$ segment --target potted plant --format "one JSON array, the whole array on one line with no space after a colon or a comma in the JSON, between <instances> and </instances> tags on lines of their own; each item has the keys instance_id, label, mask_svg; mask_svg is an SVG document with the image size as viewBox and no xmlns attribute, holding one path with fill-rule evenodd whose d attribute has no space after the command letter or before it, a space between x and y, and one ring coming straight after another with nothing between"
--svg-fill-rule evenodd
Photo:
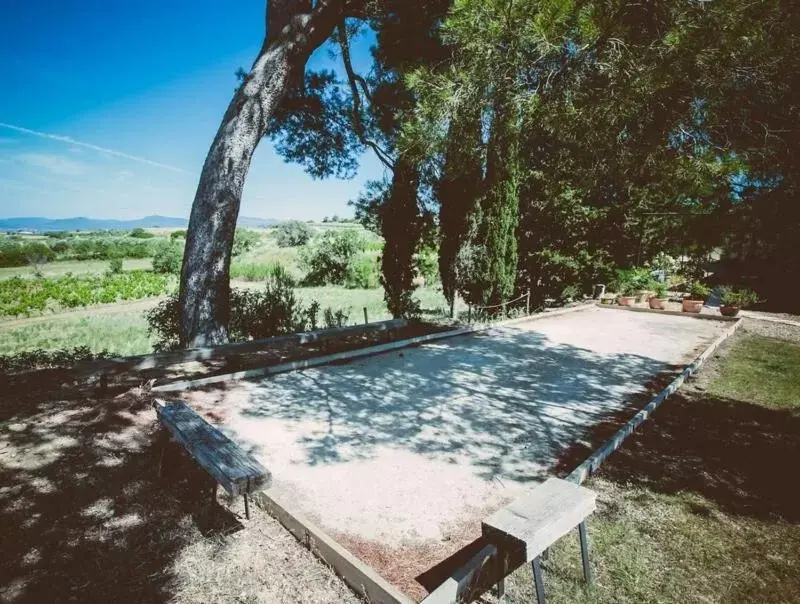
<instances>
[{"instance_id":1,"label":"potted plant","mask_svg":"<svg viewBox=\"0 0 800 604\"><path fill-rule=\"evenodd\" d=\"M651 309L664 310L666 301L668 300L667 293L667 287L665 283L658 281L652 282L652 289L655 294L648 299L648 304Z\"/></svg>"},{"instance_id":2,"label":"potted plant","mask_svg":"<svg viewBox=\"0 0 800 604\"><path fill-rule=\"evenodd\" d=\"M721 287L721 301L720 312L723 316L734 317L738 315L740 309L748 307L754 304L758 301L758 296L754 291L747 289L737 290L728 286Z\"/></svg>"},{"instance_id":3,"label":"potted plant","mask_svg":"<svg viewBox=\"0 0 800 604\"><path fill-rule=\"evenodd\" d=\"M682 308L683 312L698 313L700 312L706 299L711 292L710 288L697 281L694 281L689 283L687 288L689 293L687 297L682 300Z\"/></svg>"},{"instance_id":4,"label":"potted plant","mask_svg":"<svg viewBox=\"0 0 800 604\"><path fill-rule=\"evenodd\" d=\"M618 304L621 306L633 306L636 301L636 288L630 284L626 284L622 289L622 293L617 299Z\"/></svg>"}]
</instances>

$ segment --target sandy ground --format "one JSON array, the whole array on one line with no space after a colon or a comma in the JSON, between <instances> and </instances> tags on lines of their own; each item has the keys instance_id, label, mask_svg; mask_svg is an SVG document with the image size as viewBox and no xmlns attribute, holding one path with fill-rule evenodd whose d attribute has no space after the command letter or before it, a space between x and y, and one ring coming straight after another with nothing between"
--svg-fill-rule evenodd
<instances>
[{"instance_id":1,"label":"sandy ground","mask_svg":"<svg viewBox=\"0 0 800 604\"><path fill-rule=\"evenodd\" d=\"M729 325L724 323L661 315L591 308L579 312L506 326L478 335L455 338L345 364L286 374L257 381L232 382L215 389L189 393L185 397L200 408L224 410L225 429L239 442L247 445L273 473L275 491L296 505L409 593L408 573L418 573L478 535L480 518L548 475L566 450L584 438L609 415L630 410L630 398L661 372L685 364ZM416 563L398 575L390 567L398 552L412 553Z\"/></svg>"}]
</instances>

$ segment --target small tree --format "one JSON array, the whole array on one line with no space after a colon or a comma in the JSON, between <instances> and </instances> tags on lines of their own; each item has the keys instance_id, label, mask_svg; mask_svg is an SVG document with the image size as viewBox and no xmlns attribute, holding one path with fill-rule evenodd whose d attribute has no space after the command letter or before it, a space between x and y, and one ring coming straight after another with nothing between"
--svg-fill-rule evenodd
<instances>
[{"instance_id":1,"label":"small tree","mask_svg":"<svg viewBox=\"0 0 800 604\"><path fill-rule=\"evenodd\" d=\"M311 228L305 223L295 220L280 223L276 228L276 241L279 247L295 247L307 244L311 238L312 234Z\"/></svg>"},{"instance_id":2,"label":"small tree","mask_svg":"<svg viewBox=\"0 0 800 604\"><path fill-rule=\"evenodd\" d=\"M245 229L237 229L234 236L232 252L232 256L239 256L253 250L260 243L260 238L258 234L253 231Z\"/></svg>"},{"instance_id":3,"label":"small tree","mask_svg":"<svg viewBox=\"0 0 800 604\"><path fill-rule=\"evenodd\" d=\"M340 231L326 231L315 243L304 250L301 256L301 260L307 271L305 281L308 285L345 284L351 272L351 265L364 248L364 244L359 234L351 229Z\"/></svg>"},{"instance_id":4,"label":"small tree","mask_svg":"<svg viewBox=\"0 0 800 604\"><path fill-rule=\"evenodd\" d=\"M153 258L153 270L158 273L179 275L183 257L183 249L178 243L164 241L158 248Z\"/></svg>"},{"instance_id":5,"label":"small tree","mask_svg":"<svg viewBox=\"0 0 800 604\"><path fill-rule=\"evenodd\" d=\"M145 239L149 239L154 237L153 233L151 233L140 227L137 227L132 230L130 234L131 238Z\"/></svg>"}]
</instances>

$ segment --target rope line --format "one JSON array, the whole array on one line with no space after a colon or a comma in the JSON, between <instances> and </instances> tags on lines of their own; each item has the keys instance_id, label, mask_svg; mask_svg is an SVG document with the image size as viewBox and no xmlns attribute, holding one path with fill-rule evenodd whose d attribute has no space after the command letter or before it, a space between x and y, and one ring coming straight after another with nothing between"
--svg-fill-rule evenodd
<instances>
[{"instance_id":1,"label":"rope line","mask_svg":"<svg viewBox=\"0 0 800 604\"><path fill-rule=\"evenodd\" d=\"M527 298L528 294L527 293L515 299L509 301L494 305L484 306L475 306L472 308L476 310L481 309L488 309L502 307L506 306L514 302Z\"/></svg>"}]
</instances>

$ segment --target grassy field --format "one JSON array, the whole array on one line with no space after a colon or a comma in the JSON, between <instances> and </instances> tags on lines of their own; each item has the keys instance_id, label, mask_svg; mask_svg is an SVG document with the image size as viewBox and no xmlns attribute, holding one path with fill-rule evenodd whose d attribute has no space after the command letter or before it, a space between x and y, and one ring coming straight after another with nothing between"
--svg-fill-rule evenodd
<instances>
[{"instance_id":1,"label":"grassy field","mask_svg":"<svg viewBox=\"0 0 800 604\"><path fill-rule=\"evenodd\" d=\"M98 261L89 260L85 261L55 261L41 265L42 276L46 278L62 276L68 273L76 275L95 274L104 274L109 268L109 261L105 260ZM34 277L35 269L29 265L22 267L0 267L0 281L17 276L26 277ZM153 267L151 259L124 259L123 264L123 270L149 270Z\"/></svg>"},{"instance_id":2,"label":"grassy field","mask_svg":"<svg viewBox=\"0 0 800 604\"><path fill-rule=\"evenodd\" d=\"M598 511L590 520L591 560L598 581L593 588L582 584L577 536L560 540L543 566L549 603L730 602L800 602L800 510L790 474L800 463L800 345L771 339L738 336L725 355L703 368L693 387L683 389L663 404L654 417L608 460L600 473L585 484L599 493ZM509 602L535 601L529 567L515 572L509 581Z\"/></svg>"},{"instance_id":3,"label":"grassy field","mask_svg":"<svg viewBox=\"0 0 800 604\"><path fill-rule=\"evenodd\" d=\"M122 356L141 354L152 352L152 343L148 334L141 306L113 305L119 308L113 313L92 313L88 311L77 313L67 313L24 321L12 321L5 324L0 323L0 355L11 354L39 349L52 350L86 346L96 353L106 350Z\"/></svg>"},{"instance_id":4,"label":"grassy field","mask_svg":"<svg viewBox=\"0 0 800 604\"><path fill-rule=\"evenodd\" d=\"M793 409L800 407L800 344L758 337L748 337L737 341L724 371L709 389L709 393L721 397L752 402L771 407Z\"/></svg>"}]
</instances>

